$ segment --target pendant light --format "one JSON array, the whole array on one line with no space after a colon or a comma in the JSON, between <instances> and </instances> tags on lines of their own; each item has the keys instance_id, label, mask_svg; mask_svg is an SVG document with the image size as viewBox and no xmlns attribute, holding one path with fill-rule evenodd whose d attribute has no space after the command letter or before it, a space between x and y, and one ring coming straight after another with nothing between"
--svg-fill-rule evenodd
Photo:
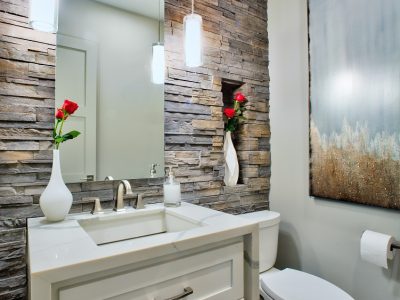
<instances>
[{"instance_id":1,"label":"pendant light","mask_svg":"<svg viewBox=\"0 0 400 300\"><path fill-rule=\"evenodd\" d=\"M29 24L33 29L46 32L56 33L58 28L58 0L30 0Z\"/></svg>"},{"instance_id":2,"label":"pendant light","mask_svg":"<svg viewBox=\"0 0 400 300\"><path fill-rule=\"evenodd\" d=\"M161 44L161 0L159 1L159 5L158 36L158 42L154 44L153 43L152 60L152 82L155 84L164 84L165 78L164 79L165 73L165 59L164 46L162 42Z\"/></svg>"},{"instance_id":3,"label":"pendant light","mask_svg":"<svg viewBox=\"0 0 400 300\"><path fill-rule=\"evenodd\" d=\"M185 16L183 21L184 25L184 40L185 62L186 66L191 67L200 67L203 63L203 58L202 51L203 53L202 44L202 18L200 15L194 14L194 0L192 0L192 13Z\"/></svg>"}]
</instances>

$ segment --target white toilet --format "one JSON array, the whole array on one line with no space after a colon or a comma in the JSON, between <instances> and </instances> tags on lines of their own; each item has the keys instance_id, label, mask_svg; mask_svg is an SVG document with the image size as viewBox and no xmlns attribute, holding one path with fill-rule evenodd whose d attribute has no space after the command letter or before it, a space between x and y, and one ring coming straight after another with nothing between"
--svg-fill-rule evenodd
<instances>
[{"instance_id":1,"label":"white toilet","mask_svg":"<svg viewBox=\"0 0 400 300\"><path fill-rule=\"evenodd\" d=\"M279 213L270 211L261 211L240 215L241 216L259 223L260 233L259 237L260 247L260 252L259 256L260 264L260 293L265 300L354 300L351 296L336 286L325 280L307 273L288 268L281 271L273 267L275 263L277 254L278 238L280 215Z\"/></svg>"}]
</instances>

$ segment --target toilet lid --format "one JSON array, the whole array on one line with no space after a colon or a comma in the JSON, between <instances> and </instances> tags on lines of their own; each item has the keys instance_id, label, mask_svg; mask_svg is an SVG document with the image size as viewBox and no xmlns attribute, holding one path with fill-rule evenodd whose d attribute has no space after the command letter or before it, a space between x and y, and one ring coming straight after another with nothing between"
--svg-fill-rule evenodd
<instances>
[{"instance_id":1,"label":"toilet lid","mask_svg":"<svg viewBox=\"0 0 400 300\"><path fill-rule=\"evenodd\" d=\"M283 271L277 272L267 276L261 276L260 280L261 282L261 287L266 294L277 300L322 300L320 299L329 300L355 300L342 290L329 282L325 280L307 273L287 268Z\"/></svg>"}]
</instances>

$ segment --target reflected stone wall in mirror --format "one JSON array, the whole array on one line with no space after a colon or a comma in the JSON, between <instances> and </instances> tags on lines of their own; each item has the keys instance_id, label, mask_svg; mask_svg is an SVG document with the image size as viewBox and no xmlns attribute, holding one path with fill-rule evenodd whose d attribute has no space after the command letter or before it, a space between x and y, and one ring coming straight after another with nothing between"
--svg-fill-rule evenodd
<instances>
[{"instance_id":1,"label":"reflected stone wall in mirror","mask_svg":"<svg viewBox=\"0 0 400 300\"><path fill-rule=\"evenodd\" d=\"M57 35L56 89L56 104L58 108L66 97L79 103L80 108L66 123L64 131L75 129L83 133L78 138L60 145L63 176L66 182L76 182L83 181L92 174L95 180L104 180L107 175L117 179L149 178L152 163L158 163L156 177L164 176L164 86L151 83L151 72L152 45L159 41L163 42L163 29L159 37L159 25L163 26L164 0L131 1L127 0L70 0L60 1L59 18L59 29Z\"/></svg>"}]
</instances>

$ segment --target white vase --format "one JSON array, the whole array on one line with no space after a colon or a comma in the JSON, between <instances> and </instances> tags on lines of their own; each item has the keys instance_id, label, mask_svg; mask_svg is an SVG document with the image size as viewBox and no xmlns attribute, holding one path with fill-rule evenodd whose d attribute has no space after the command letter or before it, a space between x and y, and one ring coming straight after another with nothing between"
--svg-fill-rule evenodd
<instances>
[{"instance_id":1,"label":"white vase","mask_svg":"<svg viewBox=\"0 0 400 300\"><path fill-rule=\"evenodd\" d=\"M70 209L72 205L73 198L71 193L65 184L63 180L61 172L60 163L59 150L53 150L53 162L51 176L49 182L47 186L41 195L40 200L40 207L42 211L46 217L48 221L60 221L64 220Z\"/></svg>"},{"instance_id":2,"label":"white vase","mask_svg":"<svg viewBox=\"0 0 400 300\"><path fill-rule=\"evenodd\" d=\"M238 180L239 174L239 165L237 157L237 154L233 144L230 131L225 132L224 148L225 170L224 181L225 185L231 187L236 185Z\"/></svg>"}]
</instances>

